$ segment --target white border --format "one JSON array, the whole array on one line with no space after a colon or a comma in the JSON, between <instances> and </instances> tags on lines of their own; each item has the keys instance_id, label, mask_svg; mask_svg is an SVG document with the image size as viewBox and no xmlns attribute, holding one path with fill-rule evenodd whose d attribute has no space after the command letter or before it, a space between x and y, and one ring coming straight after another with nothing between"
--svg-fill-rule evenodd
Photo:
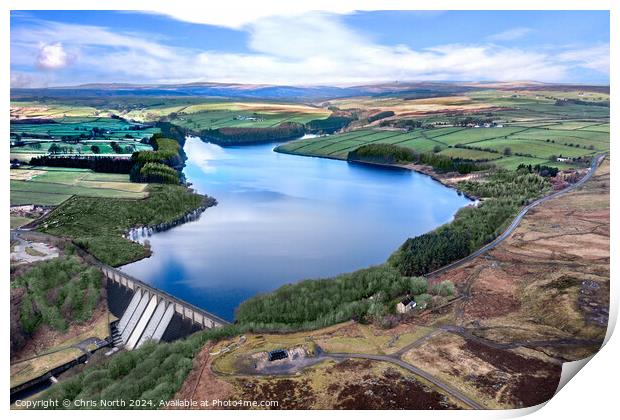
<instances>
[{"instance_id":1,"label":"white border","mask_svg":"<svg viewBox=\"0 0 620 420\"><path fill-rule=\"evenodd\" d=\"M313 10L344 12L351 10L611 10L611 68L618 68L618 31L616 26L619 5L611 0L500 0L435 0L431 2L415 0L358 0L316 0L303 2L292 0L263 0L250 3L232 0L195 2L180 0L169 1L105 0L57 0L53 2L41 0L5 0L2 4L3 11L1 24L3 39L2 58L3 102L8 107L10 101L9 10L150 10L162 12L199 9L206 12L226 16L242 13L254 13L255 7L280 13L295 14ZM620 343L617 336L610 336L617 317L619 296L618 288L612 283L611 292L610 325L605 346L574 379L570 381L548 404L531 409L506 411L466 412L441 411L435 412L420 411L403 413L396 411L384 412L339 412L338 417L360 419L381 417L382 415L440 419L457 418L504 418L521 416L532 412L530 419L555 418L569 419L608 418L617 408L617 386L620 370L617 356L620 352ZM71 412L26 412L9 410L9 336L9 322L8 263L4 271L3 305L5 312L0 341L5 344L4 361L0 366L4 392L3 408L11 418L74 418L103 419L117 414L109 412L90 411L81 413ZM160 418L171 415L195 418L208 416L226 419L239 418L281 418L292 415L300 419L314 418L325 415L331 416L333 412L317 411L279 412L245 412L241 411L168 413L159 411L131 413L133 418ZM611 144L612 156L616 155L617 146L614 141L619 113L613 99L611 111ZM9 207L9 176L7 164L2 169L4 190L0 197L6 212ZM0 123L5 136L9 131L9 119L7 113ZM618 208L618 196L612 191L611 200L612 216ZM612 238L618 238L617 217L612 217ZM0 250L0 255L9 255L9 241L5 239ZM5 233L9 230L9 218L7 214L1 221ZM611 255L619 255L617 243L611 240ZM617 257L611 261L611 273L617 273L618 262ZM618 88L612 84L612 98L618 97ZM9 148L3 147L2 151L6 163ZM612 171L612 185L616 185L617 175Z\"/></svg>"}]
</instances>

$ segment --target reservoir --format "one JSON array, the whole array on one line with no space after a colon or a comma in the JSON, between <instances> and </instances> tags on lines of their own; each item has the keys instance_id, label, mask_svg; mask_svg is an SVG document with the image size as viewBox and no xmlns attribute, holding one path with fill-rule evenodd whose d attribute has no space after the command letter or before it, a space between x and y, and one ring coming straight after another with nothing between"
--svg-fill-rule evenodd
<instances>
[{"instance_id":1,"label":"reservoir","mask_svg":"<svg viewBox=\"0 0 620 420\"><path fill-rule=\"evenodd\" d=\"M151 257L122 267L123 271L208 311L232 321L235 308L243 301L257 294L271 291L282 285L304 279L329 277L384 262L407 238L427 232L451 220L457 210L469 203L468 199L428 177L412 171L378 167L335 160L290 155L273 152L274 144L227 147L206 143L195 137L188 137L185 148L188 159L184 172L187 179L198 192L215 197L219 205L207 209L199 219L148 237L153 253Z\"/></svg>"}]
</instances>

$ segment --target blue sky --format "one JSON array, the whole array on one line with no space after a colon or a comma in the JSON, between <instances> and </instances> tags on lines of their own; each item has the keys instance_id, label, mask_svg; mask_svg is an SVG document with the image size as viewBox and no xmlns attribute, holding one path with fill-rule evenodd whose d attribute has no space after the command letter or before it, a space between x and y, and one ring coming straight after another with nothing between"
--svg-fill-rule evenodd
<instances>
[{"instance_id":1,"label":"blue sky","mask_svg":"<svg viewBox=\"0 0 620 420\"><path fill-rule=\"evenodd\" d=\"M11 84L16 87L57 86L99 82L152 83L221 82L283 84L335 84L344 85L399 80L504 80L533 80L549 82L609 83L609 13L605 11L459 11L419 12L415 11L313 12L279 15L259 14L237 19L188 12L164 14L140 12L86 11L12 11L11 16Z\"/></svg>"}]
</instances>

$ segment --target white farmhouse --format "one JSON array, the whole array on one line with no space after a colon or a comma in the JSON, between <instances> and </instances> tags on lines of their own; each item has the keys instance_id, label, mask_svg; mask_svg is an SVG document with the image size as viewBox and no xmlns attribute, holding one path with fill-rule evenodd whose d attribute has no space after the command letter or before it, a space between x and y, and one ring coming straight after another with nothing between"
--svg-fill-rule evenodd
<instances>
[{"instance_id":1,"label":"white farmhouse","mask_svg":"<svg viewBox=\"0 0 620 420\"><path fill-rule=\"evenodd\" d=\"M406 297L406 298L399 302L396 306L396 308L397 312L402 314L410 311L416 307L417 305L415 301L410 297Z\"/></svg>"}]
</instances>

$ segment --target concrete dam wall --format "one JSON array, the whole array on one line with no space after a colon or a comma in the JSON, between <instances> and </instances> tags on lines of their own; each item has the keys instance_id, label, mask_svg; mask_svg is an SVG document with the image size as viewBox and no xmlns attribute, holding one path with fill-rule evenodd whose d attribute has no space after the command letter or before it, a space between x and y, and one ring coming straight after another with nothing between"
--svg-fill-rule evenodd
<instances>
[{"instance_id":1,"label":"concrete dam wall","mask_svg":"<svg viewBox=\"0 0 620 420\"><path fill-rule=\"evenodd\" d=\"M200 330L221 327L230 323L219 317L147 284L117 269L103 263L82 249L78 248L74 251L94 266L101 270L107 282L107 299L108 309L119 321L112 325L112 341L115 346L132 350L139 347L148 341L172 341L186 336ZM19 235L24 235L34 240L53 243L59 239L44 233L28 230L18 230L12 231Z\"/></svg>"},{"instance_id":2,"label":"concrete dam wall","mask_svg":"<svg viewBox=\"0 0 620 420\"><path fill-rule=\"evenodd\" d=\"M121 271L101 264L100 268L107 279L108 289L108 305L110 310L119 320L113 331L114 345L130 350L136 349L148 341L172 341L202 329L218 328L229 323L218 317L151 286Z\"/></svg>"}]
</instances>

